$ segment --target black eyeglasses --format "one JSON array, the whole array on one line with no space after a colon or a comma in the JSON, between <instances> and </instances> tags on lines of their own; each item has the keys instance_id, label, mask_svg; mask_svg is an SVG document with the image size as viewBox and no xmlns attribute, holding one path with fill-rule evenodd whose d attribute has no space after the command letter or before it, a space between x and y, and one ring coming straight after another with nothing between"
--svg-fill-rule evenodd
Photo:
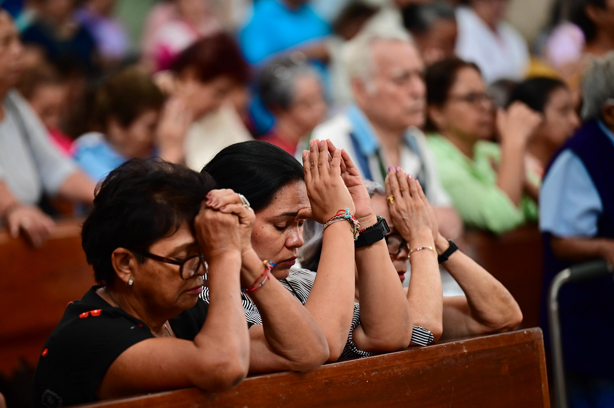
<instances>
[{"instance_id":1,"label":"black eyeglasses","mask_svg":"<svg viewBox=\"0 0 614 408\"><path fill-rule=\"evenodd\" d=\"M408 243L400 235L396 234L390 234L384 237L388 247L388 251L391 256L398 256L404 248L408 248Z\"/></svg>"},{"instance_id":2,"label":"black eyeglasses","mask_svg":"<svg viewBox=\"0 0 614 408\"><path fill-rule=\"evenodd\" d=\"M180 275L183 280L188 280L198 273L202 269L202 275L205 275L207 271L207 265L202 253L187 258L183 260L177 260L160 256L146 252L139 252L141 255L156 261L180 266Z\"/></svg>"}]
</instances>

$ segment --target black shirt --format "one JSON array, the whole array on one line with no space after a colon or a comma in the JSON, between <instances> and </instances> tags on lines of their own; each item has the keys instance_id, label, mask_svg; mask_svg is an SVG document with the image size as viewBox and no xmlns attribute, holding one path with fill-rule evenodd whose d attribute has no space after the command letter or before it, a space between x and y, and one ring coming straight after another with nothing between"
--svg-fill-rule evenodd
<instances>
[{"instance_id":1,"label":"black shirt","mask_svg":"<svg viewBox=\"0 0 614 408\"><path fill-rule=\"evenodd\" d=\"M146 324L117 307L113 307L95 293L99 286L93 286L81 300L72 302L68 305L62 319L45 343L35 374L33 400L33 407L52 408L86 403L95 401L95 392L111 365L119 355L138 342L154 337ZM177 338L193 340L203 326L207 315L208 305L199 298L197 305L169 321Z\"/></svg>"}]
</instances>

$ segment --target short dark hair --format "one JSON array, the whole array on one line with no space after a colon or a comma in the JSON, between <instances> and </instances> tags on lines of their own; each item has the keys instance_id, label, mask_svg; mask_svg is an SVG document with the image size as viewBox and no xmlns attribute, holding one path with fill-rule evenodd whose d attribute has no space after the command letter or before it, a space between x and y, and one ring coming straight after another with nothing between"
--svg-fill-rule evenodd
<instances>
[{"instance_id":1,"label":"short dark hair","mask_svg":"<svg viewBox=\"0 0 614 408\"><path fill-rule=\"evenodd\" d=\"M93 210L84 222L82 233L82 244L88 263L93 267L96 281L100 283L108 282L115 275L110 256L116 248L124 248L134 251L139 262L144 262L144 258L138 254L148 250L152 244L165 237L172 236L185 221L192 229L194 220L199 211L201 203L214 185L212 178L205 173L200 174L183 166L162 161L158 159L131 159L114 170L97 186Z\"/></svg>"},{"instance_id":2,"label":"short dark hair","mask_svg":"<svg viewBox=\"0 0 614 408\"><path fill-rule=\"evenodd\" d=\"M108 122L112 118L118 121L122 127L128 127L142 114L148 110L160 110L164 104L165 98L161 91L141 68L134 66L125 69L105 79L101 84L96 92L95 101L95 113L96 121L101 130L106 131Z\"/></svg>"},{"instance_id":3,"label":"short dark hair","mask_svg":"<svg viewBox=\"0 0 614 408\"><path fill-rule=\"evenodd\" d=\"M250 71L248 63L246 62L236 41L228 33L220 32L201 39L193 44L176 57L172 63L170 69L177 74L181 74L188 69L194 69L199 80L204 83L209 82L219 77L228 77L238 84L247 84L250 77Z\"/></svg>"},{"instance_id":4,"label":"short dark hair","mask_svg":"<svg viewBox=\"0 0 614 408\"><path fill-rule=\"evenodd\" d=\"M546 106L553 91L560 88L564 89L568 89L565 83L557 79L546 77L536 77L534 78L528 79L518 84L511 93L507 105L508 106L517 101L523 102L533 110L538 112L543 113Z\"/></svg>"},{"instance_id":5,"label":"short dark hair","mask_svg":"<svg viewBox=\"0 0 614 408\"><path fill-rule=\"evenodd\" d=\"M292 182L305 180L302 165L291 155L275 145L262 141L249 141L231 145L220 152L201 170L210 174L215 181L218 188L228 188L244 195L248 200L255 212L268 206L276 193L283 187Z\"/></svg>"},{"instance_id":6,"label":"short dark hair","mask_svg":"<svg viewBox=\"0 0 614 408\"><path fill-rule=\"evenodd\" d=\"M597 32L597 27L587 14L586 9L590 6L606 10L606 0L572 0L572 4L570 8L569 17L570 21L579 27L584 34L586 41L589 42L596 38Z\"/></svg>"},{"instance_id":7,"label":"short dark hair","mask_svg":"<svg viewBox=\"0 0 614 408\"><path fill-rule=\"evenodd\" d=\"M455 8L447 2L441 1L434 1L436 2L424 4L412 4L404 7L402 11L403 25L409 31L414 34L422 34L426 33L432 28L433 24L439 20L447 20L456 21Z\"/></svg>"},{"instance_id":8,"label":"short dark hair","mask_svg":"<svg viewBox=\"0 0 614 408\"><path fill-rule=\"evenodd\" d=\"M456 57L452 57L437 62L427 68L425 80L427 91L427 104L430 106L442 106L447 102L451 88L454 86L459 71L464 68L469 68L474 69L481 74L479 67L474 63L465 61ZM435 126L428 118L426 126L428 131L437 131Z\"/></svg>"}]
</instances>

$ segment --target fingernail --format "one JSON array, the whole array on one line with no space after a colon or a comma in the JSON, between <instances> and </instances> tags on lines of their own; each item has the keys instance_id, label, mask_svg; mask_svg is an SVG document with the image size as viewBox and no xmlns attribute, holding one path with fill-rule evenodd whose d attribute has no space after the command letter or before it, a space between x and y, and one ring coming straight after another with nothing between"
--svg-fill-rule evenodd
<instances>
[{"instance_id":1,"label":"fingernail","mask_svg":"<svg viewBox=\"0 0 614 408\"><path fill-rule=\"evenodd\" d=\"M408 174L408 178L411 179L413 178L411 174Z\"/></svg>"},{"instance_id":2,"label":"fingernail","mask_svg":"<svg viewBox=\"0 0 614 408\"><path fill-rule=\"evenodd\" d=\"M302 155L304 159L307 155L307 151L305 149L302 154Z\"/></svg>"},{"instance_id":3,"label":"fingernail","mask_svg":"<svg viewBox=\"0 0 614 408\"><path fill-rule=\"evenodd\" d=\"M223 207L221 207L220 210L223 210L227 207L225 206Z\"/></svg>"},{"instance_id":4,"label":"fingernail","mask_svg":"<svg viewBox=\"0 0 614 408\"><path fill-rule=\"evenodd\" d=\"M205 196L208 198L210 198L212 193L210 192Z\"/></svg>"},{"instance_id":5,"label":"fingernail","mask_svg":"<svg viewBox=\"0 0 614 408\"><path fill-rule=\"evenodd\" d=\"M213 205L213 206L217 206L220 204L218 202L214 202Z\"/></svg>"},{"instance_id":6,"label":"fingernail","mask_svg":"<svg viewBox=\"0 0 614 408\"><path fill-rule=\"evenodd\" d=\"M320 147L324 147L326 143L325 141L321 141L320 143Z\"/></svg>"},{"instance_id":7,"label":"fingernail","mask_svg":"<svg viewBox=\"0 0 614 408\"><path fill-rule=\"evenodd\" d=\"M209 205L211 204L211 200L210 199L206 201L206 204Z\"/></svg>"},{"instance_id":8,"label":"fingernail","mask_svg":"<svg viewBox=\"0 0 614 408\"><path fill-rule=\"evenodd\" d=\"M393 171L393 167L391 165L388 169L388 172L392 172Z\"/></svg>"},{"instance_id":9,"label":"fingernail","mask_svg":"<svg viewBox=\"0 0 614 408\"><path fill-rule=\"evenodd\" d=\"M401 170L400 166L397 166L396 168L397 172L400 172Z\"/></svg>"}]
</instances>

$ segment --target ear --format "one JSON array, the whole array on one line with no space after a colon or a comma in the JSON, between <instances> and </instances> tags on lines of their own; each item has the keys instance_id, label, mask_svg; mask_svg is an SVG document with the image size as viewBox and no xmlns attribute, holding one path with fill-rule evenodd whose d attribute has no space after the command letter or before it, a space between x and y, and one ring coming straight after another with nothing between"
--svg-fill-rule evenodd
<instances>
[{"instance_id":1,"label":"ear","mask_svg":"<svg viewBox=\"0 0 614 408\"><path fill-rule=\"evenodd\" d=\"M604 15L604 9L600 8L590 4L585 6L585 12L590 21L594 23L594 24L598 24L601 20L601 16Z\"/></svg>"},{"instance_id":2,"label":"ear","mask_svg":"<svg viewBox=\"0 0 614 408\"><path fill-rule=\"evenodd\" d=\"M127 284L130 279L134 279L134 273L138 265L136 257L133 252L128 250L124 248L116 248L111 255L111 260L113 268L120 280Z\"/></svg>"},{"instance_id":3,"label":"ear","mask_svg":"<svg viewBox=\"0 0 614 408\"><path fill-rule=\"evenodd\" d=\"M445 116L441 107L432 105L427 107L427 113L428 117L433 124L440 130L446 128L446 120Z\"/></svg>"},{"instance_id":4,"label":"ear","mask_svg":"<svg viewBox=\"0 0 614 408\"><path fill-rule=\"evenodd\" d=\"M111 117L107 120L106 127L106 133L107 137L115 137L119 136L120 138L123 136L124 132L124 128L115 117Z\"/></svg>"},{"instance_id":5,"label":"ear","mask_svg":"<svg viewBox=\"0 0 614 408\"><path fill-rule=\"evenodd\" d=\"M350 84L351 88L353 97L358 106L365 106L369 98L372 94L368 88L368 84L366 84L364 80L357 78L352 78Z\"/></svg>"},{"instance_id":6,"label":"ear","mask_svg":"<svg viewBox=\"0 0 614 408\"><path fill-rule=\"evenodd\" d=\"M602 119L605 125L610 129L614 129L614 105L610 104L611 103L606 103L603 108L602 111Z\"/></svg>"}]
</instances>

